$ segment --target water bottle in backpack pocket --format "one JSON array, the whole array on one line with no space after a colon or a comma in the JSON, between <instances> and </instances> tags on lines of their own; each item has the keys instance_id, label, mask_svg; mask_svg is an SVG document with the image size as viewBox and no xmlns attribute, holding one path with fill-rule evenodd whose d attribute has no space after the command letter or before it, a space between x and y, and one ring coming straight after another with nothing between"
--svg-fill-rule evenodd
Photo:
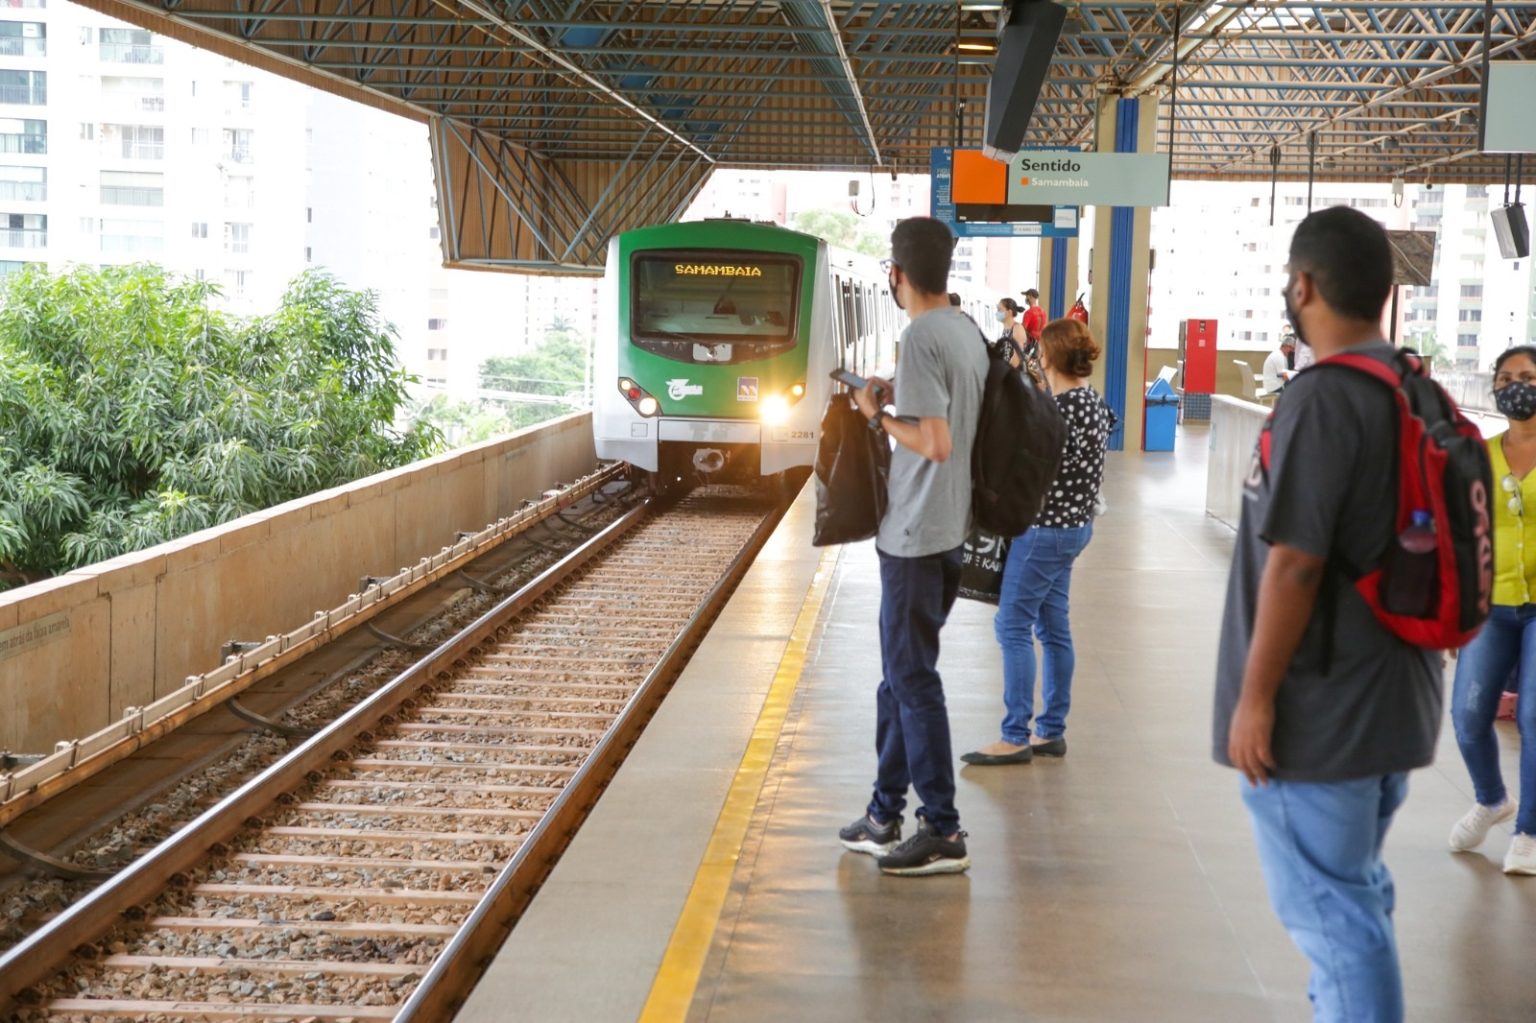
<instances>
[{"instance_id":1,"label":"water bottle in backpack pocket","mask_svg":"<svg viewBox=\"0 0 1536 1023\"><path fill-rule=\"evenodd\" d=\"M1387 612L1419 618L1433 617L1437 609L1439 585L1438 544L1432 515L1428 510L1416 509L1411 514L1410 523L1395 537L1382 562L1379 594L1382 608Z\"/></svg>"}]
</instances>

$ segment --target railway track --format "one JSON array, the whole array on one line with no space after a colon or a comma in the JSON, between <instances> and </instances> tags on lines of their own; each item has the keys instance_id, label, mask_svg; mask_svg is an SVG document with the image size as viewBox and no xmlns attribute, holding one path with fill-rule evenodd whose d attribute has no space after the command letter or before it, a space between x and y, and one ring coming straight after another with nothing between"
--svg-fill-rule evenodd
<instances>
[{"instance_id":1,"label":"railway track","mask_svg":"<svg viewBox=\"0 0 1536 1023\"><path fill-rule=\"evenodd\" d=\"M646 506L632 511L170 839L0 958L0 1002L18 1020L214 1019L315 1020L447 1020L590 807L778 518L763 503L695 493L662 513Z\"/></svg>"},{"instance_id":2,"label":"railway track","mask_svg":"<svg viewBox=\"0 0 1536 1023\"><path fill-rule=\"evenodd\" d=\"M131 750L119 760L47 780L48 791L20 791L15 803L0 804L1 811L25 810L0 817L0 877L0 954L4 951L287 752L297 738L327 724L422 657L422 651L459 631L495 603L494 595L527 581L634 504L614 470L604 470L519 513L511 527L435 586L400 591L373 606L364 628L336 632L331 642L239 691L242 708L288 732L263 728L217 705Z\"/></svg>"}]
</instances>

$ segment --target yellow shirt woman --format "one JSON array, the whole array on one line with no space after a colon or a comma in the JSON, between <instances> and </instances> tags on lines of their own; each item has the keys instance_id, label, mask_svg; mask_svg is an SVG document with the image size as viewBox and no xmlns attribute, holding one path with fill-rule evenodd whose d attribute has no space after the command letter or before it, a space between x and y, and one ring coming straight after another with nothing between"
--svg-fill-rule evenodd
<instances>
[{"instance_id":1,"label":"yellow shirt woman","mask_svg":"<svg viewBox=\"0 0 1536 1023\"><path fill-rule=\"evenodd\" d=\"M1497 605L1518 606L1532 602L1532 594L1536 589L1536 472L1528 473L1522 481L1512 473L1503 449L1503 434L1487 440L1495 484L1494 535L1495 570L1493 601Z\"/></svg>"}]
</instances>

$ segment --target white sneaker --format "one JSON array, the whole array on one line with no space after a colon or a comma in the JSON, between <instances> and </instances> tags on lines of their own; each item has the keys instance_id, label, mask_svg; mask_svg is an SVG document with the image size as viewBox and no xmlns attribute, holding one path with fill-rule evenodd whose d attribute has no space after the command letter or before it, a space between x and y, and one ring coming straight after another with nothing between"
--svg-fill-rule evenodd
<instances>
[{"instance_id":1,"label":"white sneaker","mask_svg":"<svg viewBox=\"0 0 1536 1023\"><path fill-rule=\"evenodd\" d=\"M1536 875L1536 835L1516 833L1505 857L1503 870L1507 874Z\"/></svg>"},{"instance_id":2,"label":"white sneaker","mask_svg":"<svg viewBox=\"0 0 1536 1023\"><path fill-rule=\"evenodd\" d=\"M1449 838L1450 849L1455 852L1472 850L1483 842L1493 826L1513 819L1517 808L1513 801L1506 798L1500 805L1492 807L1476 804L1454 825Z\"/></svg>"}]
</instances>

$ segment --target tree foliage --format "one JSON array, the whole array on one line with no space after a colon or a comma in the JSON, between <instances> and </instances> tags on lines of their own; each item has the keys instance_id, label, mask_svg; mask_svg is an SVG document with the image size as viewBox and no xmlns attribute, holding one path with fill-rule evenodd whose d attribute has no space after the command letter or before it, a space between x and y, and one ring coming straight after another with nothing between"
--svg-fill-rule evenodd
<instances>
[{"instance_id":1,"label":"tree foliage","mask_svg":"<svg viewBox=\"0 0 1536 1023\"><path fill-rule=\"evenodd\" d=\"M321 270L295 278L274 314L242 322L209 307L217 289L205 282L174 277L151 265L129 267L74 268L54 274L33 267L9 278L0 315L0 586L28 581L147 546L430 454L441 442L428 424L396 429L409 379L395 360L393 328L381 319L373 293L352 291Z\"/></svg>"},{"instance_id":2,"label":"tree foliage","mask_svg":"<svg viewBox=\"0 0 1536 1023\"><path fill-rule=\"evenodd\" d=\"M794 229L820 238L832 245L876 257L889 256L889 240L878 233L869 229L865 221L850 210L836 209L814 209L795 214Z\"/></svg>"}]
</instances>

